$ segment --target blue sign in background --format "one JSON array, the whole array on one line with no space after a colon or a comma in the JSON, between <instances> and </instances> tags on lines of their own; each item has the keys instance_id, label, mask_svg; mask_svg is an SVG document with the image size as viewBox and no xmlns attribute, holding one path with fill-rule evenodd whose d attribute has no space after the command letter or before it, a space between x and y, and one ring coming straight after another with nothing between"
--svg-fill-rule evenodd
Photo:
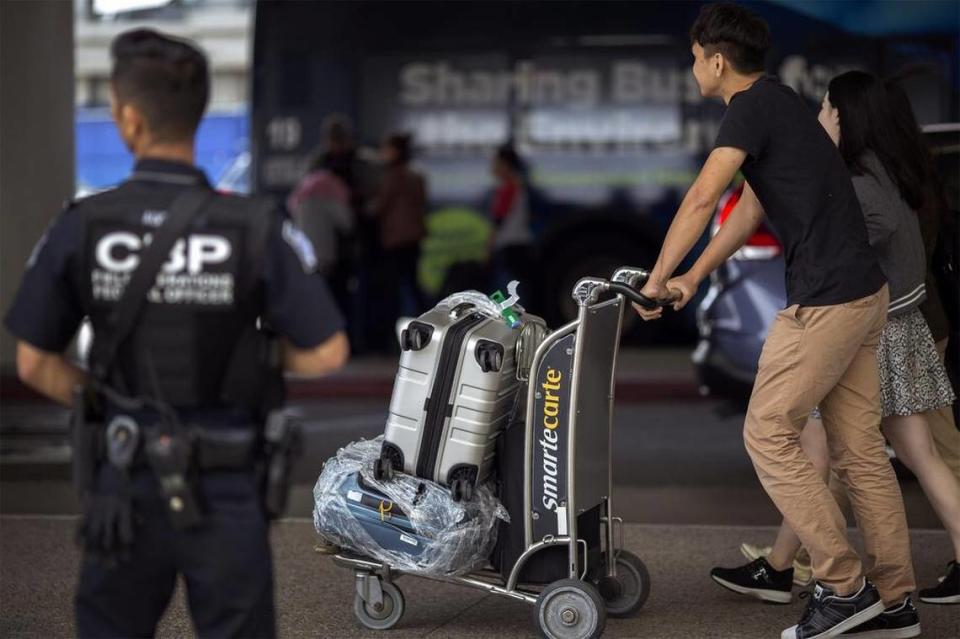
<instances>
[{"instance_id":1,"label":"blue sign in background","mask_svg":"<svg viewBox=\"0 0 960 639\"><path fill-rule=\"evenodd\" d=\"M96 190L112 186L124 179L132 168L133 159L118 135L108 109L102 108L78 108L76 112L76 181L78 190ZM197 163L207 174L212 183L216 184L221 176L240 155L249 149L249 118L246 108L229 112L214 112L205 116L198 131L196 151Z\"/></svg>"}]
</instances>

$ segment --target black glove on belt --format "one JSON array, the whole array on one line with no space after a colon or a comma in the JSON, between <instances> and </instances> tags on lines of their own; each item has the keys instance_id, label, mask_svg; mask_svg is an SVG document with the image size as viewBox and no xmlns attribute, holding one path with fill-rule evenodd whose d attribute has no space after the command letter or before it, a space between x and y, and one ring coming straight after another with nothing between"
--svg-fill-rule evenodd
<instances>
[{"instance_id":1,"label":"black glove on belt","mask_svg":"<svg viewBox=\"0 0 960 639\"><path fill-rule=\"evenodd\" d=\"M124 471L110 464L106 464L102 467L96 491L88 494L85 499L83 516L78 531L78 540L90 558L112 564L127 559L134 541L134 518L128 477Z\"/></svg>"}]
</instances>

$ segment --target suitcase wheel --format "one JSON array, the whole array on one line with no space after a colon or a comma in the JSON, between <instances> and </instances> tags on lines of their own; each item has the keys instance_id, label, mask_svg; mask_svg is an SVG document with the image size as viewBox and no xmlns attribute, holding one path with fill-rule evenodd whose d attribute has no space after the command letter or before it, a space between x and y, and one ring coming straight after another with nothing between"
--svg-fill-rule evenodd
<instances>
[{"instance_id":1,"label":"suitcase wheel","mask_svg":"<svg viewBox=\"0 0 960 639\"><path fill-rule=\"evenodd\" d=\"M454 480L451 486L451 496L455 502L466 501L472 499L474 487L472 482L465 479L459 478Z\"/></svg>"},{"instance_id":2,"label":"suitcase wheel","mask_svg":"<svg viewBox=\"0 0 960 639\"><path fill-rule=\"evenodd\" d=\"M445 483L450 487L452 499L457 502L472 499L478 479L478 467L474 465L464 464L458 464L451 469L446 478Z\"/></svg>"},{"instance_id":3,"label":"suitcase wheel","mask_svg":"<svg viewBox=\"0 0 960 639\"><path fill-rule=\"evenodd\" d=\"M476 359L480 367L483 372L499 372L503 366L504 350L501 345L493 342L483 340L478 343L475 352Z\"/></svg>"},{"instance_id":4,"label":"suitcase wheel","mask_svg":"<svg viewBox=\"0 0 960 639\"><path fill-rule=\"evenodd\" d=\"M375 461L373 469L374 478L380 481L391 481L396 473L404 468L404 458L402 452L394 445L388 442L384 442L382 446L379 458Z\"/></svg>"},{"instance_id":5,"label":"suitcase wheel","mask_svg":"<svg viewBox=\"0 0 960 639\"><path fill-rule=\"evenodd\" d=\"M380 457L375 462L373 470L374 477L379 481L391 481L394 476L394 470L392 458L384 457Z\"/></svg>"},{"instance_id":6,"label":"suitcase wheel","mask_svg":"<svg viewBox=\"0 0 960 639\"><path fill-rule=\"evenodd\" d=\"M426 347L432 337L433 327L424 323L416 322L412 322L401 332L400 339L400 346L403 351L419 351Z\"/></svg>"}]
</instances>

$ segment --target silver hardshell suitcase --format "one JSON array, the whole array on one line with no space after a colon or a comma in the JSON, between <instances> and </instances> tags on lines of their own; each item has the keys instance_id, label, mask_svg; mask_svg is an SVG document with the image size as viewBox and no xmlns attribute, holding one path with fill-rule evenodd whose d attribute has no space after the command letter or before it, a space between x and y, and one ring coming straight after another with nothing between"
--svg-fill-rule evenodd
<instances>
[{"instance_id":1,"label":"silver hardshell suitcase","mask_svg":"<svg viewBox=\"0 0 960 639\"><path fill-rule=\"evenodd\" d=\"M488 476L493 467L496 439L510 417L519 387L516 374L515 349L520 330L508 327L502 319L484 316L472 304L464 303L451 309L437 307L409 323L400 336L402 352L385 430L385 439L375 471L379 477L389 477L395 470L432 480L450 487L454 499L469 498L475 486Z\"/></svg>"}]
</instances>

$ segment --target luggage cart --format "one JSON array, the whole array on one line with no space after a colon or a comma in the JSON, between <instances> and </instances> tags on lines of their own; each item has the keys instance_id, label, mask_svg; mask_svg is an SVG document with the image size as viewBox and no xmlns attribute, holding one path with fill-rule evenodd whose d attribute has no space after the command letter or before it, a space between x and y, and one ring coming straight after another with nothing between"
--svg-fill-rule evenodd
<instances>
[{"instance_id":1,"label":"luggage cart","mask_svg":"<svg viewBox=\"0 0 960 639\"><path fill-rule=\"evenodd\" d=\"M463 576L441 577L410 573L419 577L472 587L535 606L535 622L544 636L553 639L587 639L602 636L607 616L632 616L644 605L651 588L647 569L639 558L623 549L623 521L613 514L611 456L615 369L624 311L628 300L652 309L671 302L646 299L638 290L649 275L644 269L622 267L608 280L587 277L577 282L572 294L579 307L578 318L550 334L536 349L527 387L524 463L524 520L510 525L522 525L526 550L519 556L506 579L490 568ZM371 629L386 630L400 621L405 607L404 596L394 581L405 573L362 556L342 552L333 557L334 562L355 572L354 612L360 623ZM553 546L566 547L567 577L541 586L522 584L520 579L523 568L534 555ZM599 507L603 550L599 566L590 566L588 541L578 536L578 515ZM539 502L534 502L534 487L542 484L546 491ZM613 299L600 299L610 292Z\"/></svg>"}]
</instances>

